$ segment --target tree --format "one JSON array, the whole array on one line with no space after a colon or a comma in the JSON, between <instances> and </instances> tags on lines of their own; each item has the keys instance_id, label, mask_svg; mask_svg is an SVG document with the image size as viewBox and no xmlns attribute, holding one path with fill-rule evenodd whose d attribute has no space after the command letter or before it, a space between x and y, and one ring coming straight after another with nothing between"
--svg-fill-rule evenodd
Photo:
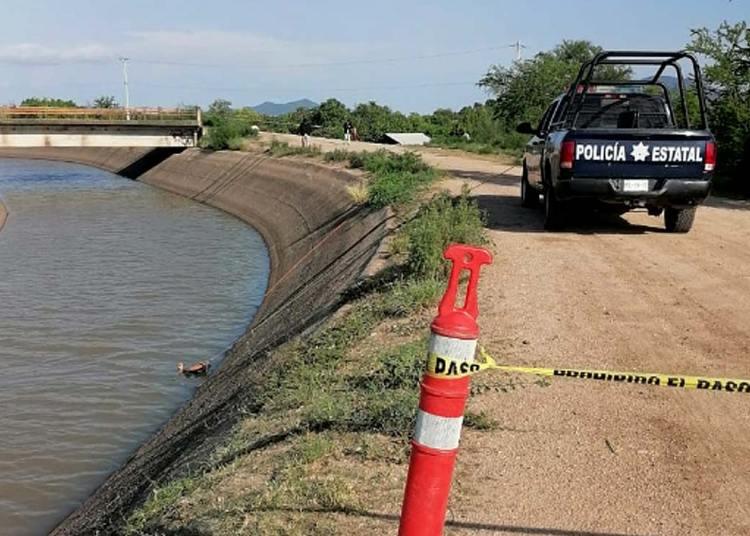
<instances>
[{"instance_id":1,"label":"tree","mask_svg":"<svg viewBox=\"0 0 750 536\"><path fill-rule=\"evenodd\" d=\"M745 21L732 25L725 21L713 32L706 28L691 30L692 40L687 49L702 56L708 63L705 68L706 89L711 126L719 145L718 171L729 178L735 187L742 187L743 172L750 164L750 29ZM750 194L750 187L744 184L745 192Z\"/></svg>"},{"instance_id":2,"label":"tree","mask_svg":"<svg viewBox=\"0 0 750 536\"><path fill-rule=\"evenodd\" d=\"M224 99L217 99L210 104L207 113L213 116L221 116L228 115L232 112L231 106L232 102Z\"/></svg>"},{"instance_id":3,"label":"tree","mask_svg":"<svg viewBox=\"0 0 750 536\"><path fill-rule=\"evenodd\" d=\"M368 141L381 142L385 141L385 132L399 132L404 130L408 123L405 116L401 113L396 117L388 106L382 106L374 101L367 102L369 103L358 104L352 113L352 121L357 129L358 134L363 140Z\"/></svg>"},{"instance_id":4,"label":"tree","mask_svg":"<svg viewBox=\"0 0 750 536\"><path fill-rule=\"evenodd\" d=\"M37 97L25 98L21 103L21 107L54 107L73 108L78 106L74 101L55 98L42 97L42 98Z\"/></svg>"},{"instance_id":5,"label":"tree","mask_svg":"<svg viewBox=\"0 0 750 536\"><path fill-rule=\"evenodd\" d=\"M330 98L322 103L311 112L311 123L316 126L316 130L315 134L330 137L334 137L339 138L343 136L343 124L350 116L350 110L342 103L334 98Z\"/></svg>"},{"instance_id":6,"label":"tree","mask_svg":"<svg viewBox=\"0 0 750 536\"><path fill-rule=\"evenodd\" d=\"M582 64L591 60L602 49L588 41L564 41L550 51L540 52L532 59L516 62L510 67L493 65L477 84L497 97L494 104L496 115L510 125L524 121L538 122L545 109L556 96L566 91L574 80ZM594 75L593 79L613 81L626 79L630 74L630 69L616 66L603 66Z\"/></svg>"},{"instance_id":7,"label":"tree","mask_svg":"<svg viewBox=\"0 0 750 536\"><path fill-rule=\"evenodd\" d=\"M118 104L114 96L100 96L94 100L93 105L96 108L105 108L103 109L117 108Z\"/></svg>"},{"instance_id":8,"label":"tree","mask_svg":"<svg viewBox=\"0 0 750 536\"><path fill-rule=\"evenodd\" d=\"M206 134L202 140L202 146L215 150L231 149L236 150L242 148L244 138L256 135L258 130L252 128L262 119L262 115L250 108L243 108L239 110L232 110L230 101L217 99L209 106L204 123L208 126Z\"/></svg>"}]
</instances>

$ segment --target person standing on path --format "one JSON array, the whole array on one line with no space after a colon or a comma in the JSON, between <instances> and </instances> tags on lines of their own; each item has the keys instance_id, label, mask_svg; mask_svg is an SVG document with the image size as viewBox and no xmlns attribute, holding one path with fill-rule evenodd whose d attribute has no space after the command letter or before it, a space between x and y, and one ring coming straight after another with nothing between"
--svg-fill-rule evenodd
<instances>
[{"instance_id":1,"label":"person standing on path","mask_svg":"<svg viewBox=\"0 0 750 536\"><path fill-rule=\"evenodd\" d=\"M347 144L351 143L352 125L351 121L348 118L343 125L344 131L344 139Z\"/></svg>"},{"instance_id":2,"label":"person standing on path","mask_svg":"<svg viewBox=\"0 0 750 536\"><path fill-rule=\"evenodd\" d=\"M308 117L304 117L300 123L298 128L299 134L301 138L301 144L304 149L310 146L310 134L312 131L312 126L311 122Z\"/></svg>"}]
</instances>

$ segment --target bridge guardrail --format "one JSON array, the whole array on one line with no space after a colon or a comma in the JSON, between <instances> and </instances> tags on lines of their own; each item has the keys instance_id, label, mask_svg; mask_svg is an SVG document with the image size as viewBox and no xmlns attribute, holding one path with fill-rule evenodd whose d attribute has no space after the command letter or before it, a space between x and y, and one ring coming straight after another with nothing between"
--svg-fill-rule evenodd
<instances>
[{"instance_id":1,"label":"bridge guardrail","mask_svg":"<svg viewBox=\"0 0 750 536\"><path fill-rule=\"evenodd\" d=\"M101 121L194 121L199 125L201 121L200 109L139 108L131 108L127 110L123 108L76 108L30 107L0 107L0 121L25 120L67 119Z\"/></svg>"}]
</instances>

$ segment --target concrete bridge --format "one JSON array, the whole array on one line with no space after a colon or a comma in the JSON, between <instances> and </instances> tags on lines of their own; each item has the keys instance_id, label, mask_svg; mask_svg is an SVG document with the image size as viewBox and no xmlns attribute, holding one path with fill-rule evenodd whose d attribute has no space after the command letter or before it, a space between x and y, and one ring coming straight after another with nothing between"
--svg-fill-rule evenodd
<instances>
[{"instance_id":1,"label":"concrete bridge","mask_svg":"<svg viewBox=\"0 0 750 536\"><path fill-rule=\"evenodd\" d=\"M158 108L136 109L51 108L41 107L0 107L0 148L49 147L158 147L180 148L197 146L203 130L200 109L166 109Z\"/></svg>"}]
</instances>

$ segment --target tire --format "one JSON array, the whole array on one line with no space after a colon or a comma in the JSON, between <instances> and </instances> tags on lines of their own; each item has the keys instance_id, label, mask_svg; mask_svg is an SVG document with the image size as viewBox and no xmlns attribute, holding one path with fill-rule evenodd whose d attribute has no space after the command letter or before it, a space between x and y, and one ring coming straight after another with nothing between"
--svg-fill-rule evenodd
<instances>
[{"instance_id":1,"label":"tire","mask_svg":"<svg viewBox=\"0 0 750 536\"><path fill-rule=\"evenodd\" d=\"M672 233L686 233L691 230L695 217L697 207L692 207L684 209L666 208L664 214L666 231Z\"/></svg>"},{"instance_id":2,"label":"tire","mask_svg":"<svg viewBox=\"0 0 750 536\"><path fill-rule=\"evenodd\" d=\"M558 200L553 189L549 185L545 187L544 202L544 207L545 211L544 218L544 229L552 231L560 230L564 227L565 219L565 207L563 203Z\"/></svg>"},{"instance_id":3,"label":"tire","mask_svg":"<svg viewBox=\"0 0 750 536\"><path fill-rule=\"evenodd\" d=\"M536 208L539 204L539 194L536 189L530 186L528 179L528 174L524 165L523 174L521 180L521 206L528 208Z\"/></svg>"}]
</instances>

